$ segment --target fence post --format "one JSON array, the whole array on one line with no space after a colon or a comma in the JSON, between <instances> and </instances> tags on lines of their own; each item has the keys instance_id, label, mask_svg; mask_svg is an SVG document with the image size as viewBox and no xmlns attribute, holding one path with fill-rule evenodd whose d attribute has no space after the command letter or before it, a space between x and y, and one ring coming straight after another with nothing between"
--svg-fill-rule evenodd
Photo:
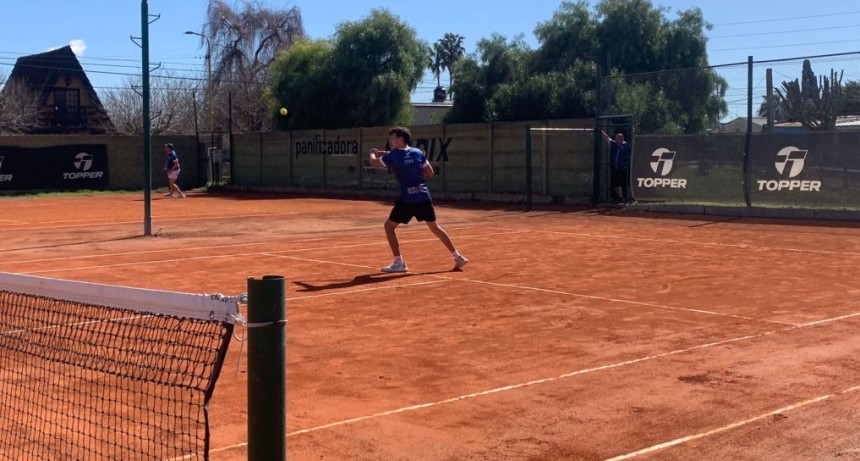
<instances>
[{"instance_id":1,"label":"fence post","mask_svg":"<svg viewBox=\"0 0 860 461\"><path fill-rule=\"evenodd\" d=\"M247 377L248 423L248 461L283 461L287 460L286 413L286 305L285 280L283 276L267 275L260 280L249 278L247 283L248 301L247 321L248 335L248 370Z\"/></svg>"},{"instance_id":2,"label":"fence post","mask_svg":"<svg viewBox=\"0 0 860 461\"><path fill-rule=\"evenodd\" d=\"M750 152L752 127L753 101L753 57L748 55L747 102L747 123L744 147L743 170L744 179L743 183L745 200L747 208L751 206L751 165Z\"/></svg>"},{"instance_id":3,"label":"fence post","mask_svg":"<svg viewBox=\"0 0 860 461\"><path fill-rule=\"evenodd\" d=\"M595 65L595 108L594 131L593 175L593 189L591 203L593 207L599 206L599 199L601 188L601 177L600 158L602 138L600 131L602 127L601 124L601 81L599 65Z\"/></svg>"},{"instance_id":4,"label":"fence post","mask_svg":"<svg viewBox=\"0 0 860 461\"><path fill-rule=\"evenodd\" d=\"M532 150L531 129L528 123L525 127L525 147L526 151L525 156L526 166L525 164L526 182L526 211L531 211L532 205Z\"/></svg>"}]
</instances>

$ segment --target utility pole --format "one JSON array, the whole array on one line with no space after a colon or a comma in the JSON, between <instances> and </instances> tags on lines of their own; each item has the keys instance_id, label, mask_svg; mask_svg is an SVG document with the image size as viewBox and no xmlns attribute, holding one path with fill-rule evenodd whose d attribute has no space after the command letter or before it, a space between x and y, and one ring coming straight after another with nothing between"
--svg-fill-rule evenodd
<instances>
[{"instance_id":1,"label":"utility pole","mask_svg":"<svg viewBox=\"0 0 860 461\"><path fill-rule=\"evenodd\" d=\"M196 35L206 40L207 50L205 58L207 63L207 101L209 117L210 137L210 145L207 153L209 158L210 166L210 175L212 175L212 181L216 180L214 173L214 169L212 155L213 149L215 148L214 137L214 122L212 96L212 87L211 44L209 37L201 33L190 31L183 32L188 35Z\"/></svg>"}]
</instances>

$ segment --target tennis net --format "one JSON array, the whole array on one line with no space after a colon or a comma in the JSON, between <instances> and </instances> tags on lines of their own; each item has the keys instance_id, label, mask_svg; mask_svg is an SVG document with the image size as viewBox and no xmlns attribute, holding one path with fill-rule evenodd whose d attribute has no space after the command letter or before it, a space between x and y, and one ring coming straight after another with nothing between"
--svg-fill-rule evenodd
<instances>
[{"instance_id":1,"label":"tennis net","mask_svg":"<svg viewBox=\"0 0 860 461\"><path fill-rule=\"evenodd\" d=\"M178 293L0 273L0 460L69 460L208 459L209 443L208 407L238 315L236 299L217 295Z\"/></svg>"}]
</instances>

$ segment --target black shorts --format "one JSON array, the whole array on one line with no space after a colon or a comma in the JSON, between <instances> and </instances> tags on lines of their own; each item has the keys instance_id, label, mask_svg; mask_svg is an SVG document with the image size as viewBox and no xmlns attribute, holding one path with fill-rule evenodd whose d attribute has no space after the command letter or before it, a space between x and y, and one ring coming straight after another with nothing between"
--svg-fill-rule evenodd
<instances>
[{"instance_id":1,"label":"black shorts","mask_svg":"<svg viewBox=\"0 0 860 461\"><path fill-rule=\"evenodd\" d=\"M628 175L627 173L627 169L617 169L613 168L611 171L610 183L610 187L614 188L619 187L626 189L627 185L627 179Z\"/></svg>"},{"instance_id":2,"label":"black shorts","mask_svg":"<svg viewBox=\"0 0 860 461\"><path fill-rule=\"evenodd\" d=\"M415 203L407 203L397 200L391 212L389 218L391 221L402 224L406 224L414 217L419 221L436 222L435 211L431 200Z\"/></svg>"}]
</instances>

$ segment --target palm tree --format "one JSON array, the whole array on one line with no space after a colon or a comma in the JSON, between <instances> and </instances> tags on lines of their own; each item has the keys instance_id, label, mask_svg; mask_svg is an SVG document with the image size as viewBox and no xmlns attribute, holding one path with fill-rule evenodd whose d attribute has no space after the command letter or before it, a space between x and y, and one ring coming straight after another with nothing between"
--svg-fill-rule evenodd
<instances>
[{"instance_id":1,"label":"palm tree","mask_svg":"<svg viewBox=\"0 0 860 461\"><path fill-rule=\"evenodd\" d=\"M443 38L437 41L435 47L437 51L441 49L444 50L442 57L443 68L449 71L449 89L452 87L454 78L453 69L458 60L465 55L465 50L463 46L464 37L458 34L446 33ZM452 97L452 93L449 91L449 97Z\"/></svg>"},{"instance_id":2,"label":"palm tree","mask_svg":"<svg viewBox=\"0 0 860 461\"><path fill-rule=\"evenodd\" d=\"M439 41L437 41L431 51L429 66L430 69L433 73L437 80L437 86L434 92L433 102L441 102L445 100L446 96L445 89L441 87L441 74L445 67L445 50L441 45Z\"/></svg>"}]
</instances>

